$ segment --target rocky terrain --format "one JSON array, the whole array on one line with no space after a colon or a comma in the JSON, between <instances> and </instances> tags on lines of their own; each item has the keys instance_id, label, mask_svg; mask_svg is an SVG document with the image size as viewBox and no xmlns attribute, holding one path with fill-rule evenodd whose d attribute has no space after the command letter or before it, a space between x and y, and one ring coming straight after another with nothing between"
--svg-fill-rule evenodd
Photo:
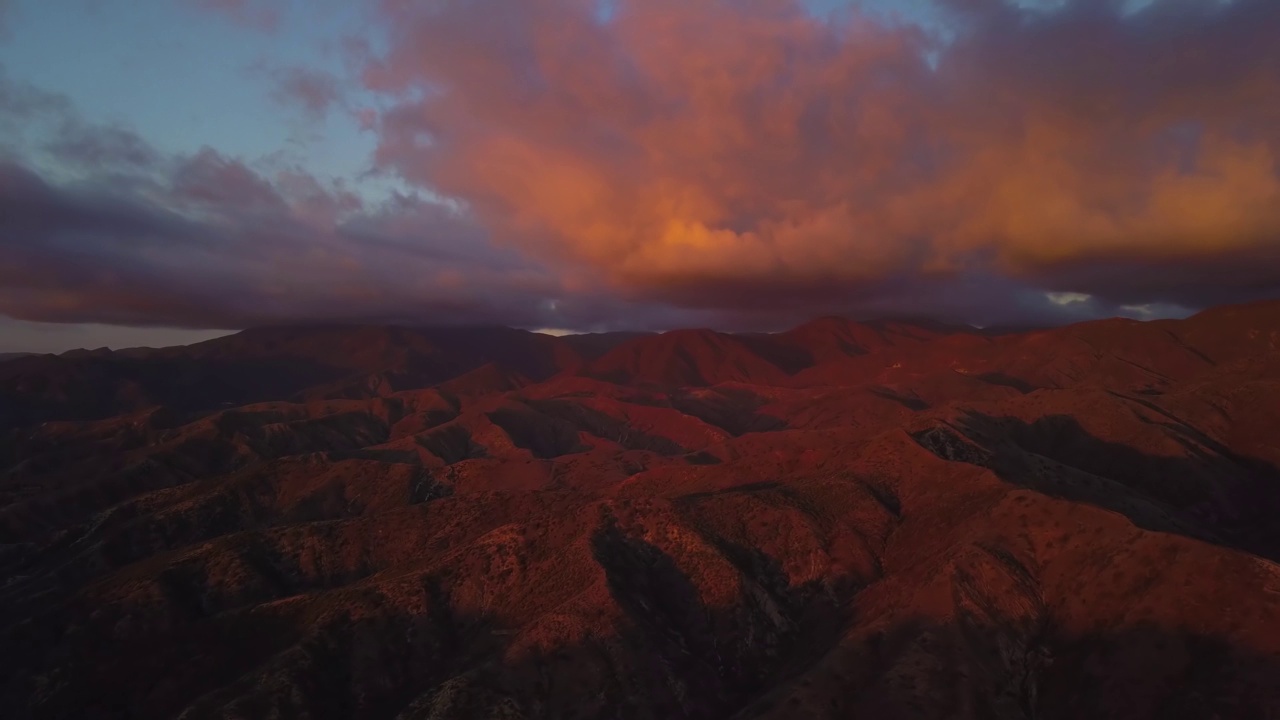
<instances>
[{"instance_id":1,"label":"rocky terrain","mask_svg":"<svg viewBox=\"0 0 1280 720\"><path fill-rule=\"evenodd\" d=\"M911 322L858 323L826 317L778 335L730 335L704 330L557 338L502 328L319 327L257 329L183 348L25 356L0 362L0 706L8 718L780 719L793 718L1280 718L1280 302L1218 308L1182 321L1107 320L1036 332L997 333Z\"/></svg>"}]
</instances>

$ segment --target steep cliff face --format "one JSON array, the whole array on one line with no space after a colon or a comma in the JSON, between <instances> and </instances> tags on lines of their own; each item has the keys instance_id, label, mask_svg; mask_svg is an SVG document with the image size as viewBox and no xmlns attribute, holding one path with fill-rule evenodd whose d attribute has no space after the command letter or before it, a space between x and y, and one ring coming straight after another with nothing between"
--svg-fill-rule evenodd
<instances>
[{"instance_id":1,"label":"steep cliff face","mask_svg":"<svg viewBox=\"0 0 1280 720\"><path fill-rule=\"evenodd\" d=\"M592 358L563 355L557 341L456 331L450 344L382 329L338 342L348 331L273 335L261 330L226 345L119 357L23 358L0 365L0 393L12 401L0 439L0 699L8 717L588 718L1265 718L1280 712L1280 462L1280 377L1274 308L1250 305L1171 323L1091 325L993 337L943 328L821 320L788 334L746 338L701 332L591 339ZM217 403L170 402L111 363L153 362L168 391L208 379L192 361L253 368L282 353L301 368L341 368L316 379L302 372L246 405L240 375L202 390ZM546 350L531 358L494 357L493 348ZM450 369L428 378L410 355ZM77 405L78 382L94 389Z\"/></svg>"}]
</instances>

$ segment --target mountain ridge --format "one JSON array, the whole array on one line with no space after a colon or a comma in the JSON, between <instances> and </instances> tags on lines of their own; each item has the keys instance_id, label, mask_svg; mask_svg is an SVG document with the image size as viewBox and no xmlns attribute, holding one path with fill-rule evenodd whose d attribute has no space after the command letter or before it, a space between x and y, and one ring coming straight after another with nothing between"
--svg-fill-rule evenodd
<instances>
[{"instance_id":1,"label":"mountain ridge","mask_svg":"<svg viewBox=\"0 0 1280 720\"><path fill-rule=\"evenodd\" d=\"M27 718L280 716L322 718L794 718L1066 718L1266 717L1280 707L1280 527L1280 360L1280 304L1232 307L1175 322L1106 321L1010 335L822 320L792 334L736 335L702 330L590 340L595 357L565 353L570 344L492 329L259 332L194 351L24 358L0 366L0 539L0 704Z\"/></svg>"}]
</instances>

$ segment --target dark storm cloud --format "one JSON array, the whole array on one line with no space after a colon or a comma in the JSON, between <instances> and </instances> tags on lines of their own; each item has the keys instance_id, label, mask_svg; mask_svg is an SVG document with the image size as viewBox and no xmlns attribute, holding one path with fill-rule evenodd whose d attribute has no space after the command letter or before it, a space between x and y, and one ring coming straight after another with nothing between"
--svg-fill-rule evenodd
<instances>
[{"instance_id":1,"label":"dark storm cloud","mask_svg":"<svg viewBox=\"0 0 1280 720\"><path fill-rule=\"evenodd\" d=\"M477 247L453 247L459 239L480 237L465 221L423 201L402 199L394 211L362 208L356 200L333 193L290 197L243 165L208 151L176 163L169 178L136 194L84 181L73 186L53 186L26 168L6 163L0 170L0 312L27 320L152 324L182 327L226 327L332 319L443 322L539 321L539 298L555 294L555 281L527 265Z\"/></svg>"},{"instance_id":2,"label":"dark storm cloud","mask_svg":"<svg viewBox=\"0 0 1280 720\"><path fill-rule=\"evenodd\" d=\"M325 182L297 169L267 174L208 148L190 156L166 157L129 131L83 124L64 100L8 81L0 83L0 122L41 124L51 139L31 138L31 147L14 147L0 163L0 313L25 320L189 327L227 327L334 319L451 323L511 321L532 324L557 317L548 300L559 291L554 277L512 251L490 248L485 235L467 216L408 192L372 204L338 183ZM57 162L54 174L37 172L22 159L41 150Z\"/></svg>"}]
</instances>

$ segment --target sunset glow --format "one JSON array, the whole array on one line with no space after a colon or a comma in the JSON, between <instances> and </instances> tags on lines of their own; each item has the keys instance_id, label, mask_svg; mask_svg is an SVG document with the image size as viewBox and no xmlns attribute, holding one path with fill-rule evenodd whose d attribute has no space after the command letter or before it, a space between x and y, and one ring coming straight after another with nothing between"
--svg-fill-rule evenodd
<instances>
[{"instance_id":1,"label":"sunset glow","mask_svg":"<svg viewBox=\"0 0 1280 720\"><path fill-rule=\"evenodd\" d=\"M970 323L1060 322L1151 307L1176 316L1213 303L1266 297L1280 283L1280 5L1270 0L1014 3L999 0L892 3L684 0L565 0L292 4L267 0L192 0L154 11L173 19L172 41L136 37L141 19L83 0L87 21L56 12L48 4L19 0L4 5L5 40L0 45L1 208L0 313L24 321L218 329L277 323L362 320L439 324L482 322L589 330L701 325L773 330L816 314L929 314ZM181 82L183 45L210 47L230 69L195 68L205 87Z\"/></svg>"}]
</instances>

